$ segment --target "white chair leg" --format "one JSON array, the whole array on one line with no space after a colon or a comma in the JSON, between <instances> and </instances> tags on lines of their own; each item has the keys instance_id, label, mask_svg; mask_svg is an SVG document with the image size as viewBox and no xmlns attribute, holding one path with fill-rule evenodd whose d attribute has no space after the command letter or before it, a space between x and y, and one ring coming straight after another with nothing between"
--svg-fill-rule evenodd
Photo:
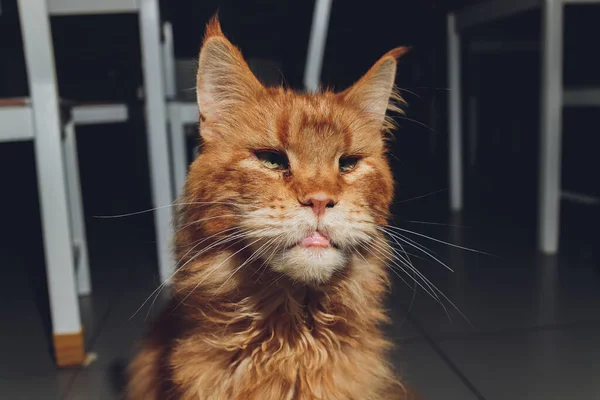
<instances>
[{"instance_id":1,"label":"white chair leg","mask_svg":"<svg viewBox=\"0 0 600 400\"><path fill-rule=\"evenodd\" d=\"M450 207L452 211L460 211L463 207L462 145L462 130L461 121L462 117L461 106L461 62L460 39L457 29L454 14L449 14L447 18L448 52L448 67L449 95L448 99L449 103L449 155Z\"/></svg>"},{"instance_id":2,"label":"white chair leg","mask_svg":"<svg viewBox=\"0 0 600 400\"><path fill-rule=\"evenodd\" d=\"M35 132L34 144L40 201L50 307L56 363L60 366L79 365L83 363L85 358L84 343L75 283L73 253L70 234L64 164L62 154L60 120L51 35L46 4L46 0L18 0L19 14L29 81L30 96L32 100Z\"/></svg>"},{"instance_id":3,"label":"white chair leg","mask_svg":"<svg viewBox=\"0 0 600 400\"><path fill-rule=\"evenodd\" d=\"M172 155L172 165L174 174L175 188L174 192L176 197L181 196L186 179L188 166L188 162L186 142L185 127L181 119L181 114L177 104L172 103L168 106L171 143Z\"/></svg>"},{"instance_id":4,"label":"white chair leg","mask_svg":"<svg viewBox=\"0 0 600 400\"><path fill-rule=\"evenodd\" d=\"M561 166L562 97L563 93L562 79L563 71L563 15L564 7L562 2L554 0L544 0L542 4L542 57L541 108L540 165L539 188L539 219L538 224L539 248L542 253L553 254L558 251L559 237Z\"/></svg>"},{"instance_id":5,"label":"white chair leg","mask_svg":"<svg viewBox=\"0 0 600 400\"><path fill-rule=\"evenodd\" d=\"M76 249L76 274L78 293L83 296L91 294L91 283L90 272L83 206L80 179L76 139L74 121L70 120L64 127L65 137L63 141L63 153L65 162L67 186L71 221L72 237L73 244Z\"/></svg>"},{"instance_id":6,"label":"white chair leg","mask_svg":"<svg viewBox=\"0 0 600 400\"><path fill-rule=\"evenodd\" d=\"M155 221L156 239L158 251L159 274L162 281L166 281L171 275L173 266L171 261L169 244L172 236L172 228L171 224L172 210L168 207L173 201L168 140L167 134L166 105L163 87L163 78L161 48L160 43L160 20L158 4L157 0L140 0L140 28L142 48L142 56L146 101L146 116L148 136L148 144L153 202L154 207L161 207L154 211Z\"/></svg>"},{"instance_id":7,"label":"white chair leg","mask_svg":"<svg viewBox=\"0 0 600 400\"><path fill-rule=\"evenodd\" d=\"M164 71L165 87L165 94L168 99L176 97L176 84L175 59L172 27L171 22L165 22L162 29L164 42L161 48L162 50L162 55Z\"/></svg>"},{"instance_id":8,"label":"white chair leg","mask_svg":"<svg viewBox=\"0 0 600 400\"><path fill-rule=\"evenodd\" d=\"M317 90L319 86L322 66L329 22L329 17L331 9L331 0L316 0L314 9L309 42L308 51L305 68L304 81L305 88L309 91L313 92Z\"/></svg>"}]
</instances>

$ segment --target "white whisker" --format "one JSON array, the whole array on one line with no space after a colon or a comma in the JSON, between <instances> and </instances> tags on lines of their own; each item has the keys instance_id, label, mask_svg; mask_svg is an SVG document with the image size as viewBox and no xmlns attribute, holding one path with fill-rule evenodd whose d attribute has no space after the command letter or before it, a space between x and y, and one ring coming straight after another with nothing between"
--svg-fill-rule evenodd
<instances>
[{"instance_id":1,"label":"white whisker","mask_svg":"<svg viewBox=\"0 0 600 400\"><path fill-rule=\"evenodd\" d=\"M472 252L486 255L490 256L492 255L482 251L481 251L465 247L448 242L438 239L419 233L405 229L393 226L388 225L389 228L397 230L418 236L437 242L453 247Z\"/></svg>"},{"instance_id":2,"label":"white whisker","mask_svg":"<svg viewBox=\"0 0 600 400\"><path fill-rule=\"evenodd\" d=\"M190 226L203 222L216 219L223 218L230 218L235 217L242 218L246 216L247 215L241 214L226 214L222 215L214 216L203 218L189 222L181 226L178 226L176 231L174 232L176 233L181 231L189 227Z\"/></svg>"},{"instance_id":3,"label":"white whisker","mask_svg":"<svg viewBox=\"0 0 600 400\"><path fill-rule=\"evenodd\" d=\"M369 253L380 261L385 265L389 267L395 275L399 278L410 288L411 288L410 284L405 280L403 276L402 276L393 268L388 266L388 263L375 254L372 250L365 245L361 243L358 244ZM401 270L403 270L402 267Z\"/></svg>"},{"instance_id":4,"label":"white whisker","mask_svg":"<svg viewBox=\"0 0 600 400\"><path fill-rule=\"evenodd\" d=\"M407 260L411 267L411 271L413 274L412 278L414 283L413 288L413 294L410 302L406 311L406 314L402 321L398 322L398 326L402 326L407 319L414 304L418 287L417 279L418 275L416 272L416 267L412 263L410 259L409 254L400 243L396 242L403 252ZM395 253L396 252L393 246L389 245ZM421 258L418 255L417 258Z\"/></svg>"},{"instance_id":5,"label":"white whisker","mask_svg":"<svg viewBox=\"0 0 600 400\"><path fill-rule=\"evenodd\" d=\"M126 217L138 215L155 211L168 208L185 205L229 205L241 207L253 207L258 209L263 207L258 205L244 204L232 202L222 202L216 201L214 202L189 202L175 203L167 205L160 206L148 209L134 212L112 215L102 215L94 216L94 218L105 219L110 219Z\"/></svg>"},{"instance_id":6,"label":"white whisker","mask_svg":"<svg viewBox=\"0 0 600 400\"><path fill-rule=\"evenodd\" d=\"M454 303L439 289L428 279L420 272L415 268L413 267L412 271L416 273L424 282L442 296L444 300L448 302L460 315L460 316L466 320L469 325L473 326L470 321ZM443 302L440 302L446 313L449 319L451 319L446 308L443 304ZM427 291L423 286L419 284L423 289ZM436 295L435 297L439 299Z\"/></svg>"},{"instance_id":7,"label":"white whisker","mask_svg":"<svg viewBox=\"0 0 600 400\"><path fill-rule=\"evenodd\" d=\"M274 238L268 241L262 245L255 251L253 252L251 256L246 259L240 266L238 266L220 286L215 292L211 298L211 299L215 297L216 295L221 289L229 280L232 277L242 268L246 265L253 261L258 257L260 256L261 252L262 248L263 249L273 241L276 239ZM257 241L253 242L254 243L262 239L258 239Z\"/></svg>"},{"instance_id":8,"label":"white whisker","mask_svg":"<svg viewBox=\"0 0 600 400\"><path fill-rule=\"evenodd\" d=\"M408 275L408 271L406 271L405 267L417 275L423 282L427 287L427 288L420 284L417 280L413 278L414 281L427 293L439 303L444 307L443 303L439 297L437 296L436 291L439 292L439 289L434 285L419 271L411 264L410 265L403 262L396 257L386 249L383 249L386 251L387 255L379 248L375 248L380 251L383 256ZM402 266L396 263L396 259L397 260L402 262ZM372 243L373 246L376 243Z\"/></svg>"},{"instance_id":9,"label":"white whisker","mask_svg":"<svg viewBox=\"0 0 600 400\"><path fill-rule=\"evenodd\" d=\"M276 253L280 244L283 243L284 239L281 235L277 239L273 244L273 250L269 256L265 259L261 265L257 270L255 273L258 271L262 271L255 282L255 283L259 281L262 276L264 272L268 267L268 263L272 260Z\"/></svg>"},{"instance_id":10,"label":"white whisker","mask_svg":"<svg viewBox=\"0 0 600 400\"><path fill-rule=\"evenodd\" d=\"M416 200L434 195L448 190L446 189L441 189L426 194L417 196L412 198L396 201L391 204L398 204Z\"/></svg>"},{"instance_id":11,"label":"white whisker","mask_svg":"<svg viewBox=\"0 0 600 400\"><path fill-rule=\"evenodd\" d=\"M397 232L389 231L387 229L380 227L379 229L386 234L394 239L395 242L399 244L396 239L398 239L402 241L406 244L411 246L427 255L453 273L455 271L445 263L438 258L434 256L430 250L408 238L405 237Z\"/></svg>"},{"instance_id":12,"label":"white whisker","mask_svg":"<svg viewBox=\"0 0 600 400\"><path fill-rule=\"evenodd\" d=\"M181 268L190 261L202 253L202 252L197 254L189 260L183 265L178 267L177 265L192 251L196 248L202 243L211 238L217 235L221 234L225 231L221 231L202 240L197 243L193 246L191 248L176 264L174 268L174 272L152 292L135 312L129 319L130 320L135 317L144 306L148 302L152 296L156 294L150 308L151 309L158 296L162 290L174 277ZM216 242L220 245L230 240L232 236L229 236ZM240 229L238 228L231 228L226 231L233 229ZM147 317L150 311L150 309L146 316Z\"/></svg>"},{"instance_id":13,"label":"white whisker","mask_svg":"<svg viewBox=\"0 0 600 400\"><path fill-rule=\"evenodd\" d=\"M424 123L414 119L407 117L399 115L396 117L398 118L412 122L417 124L427 129L432 132L437 133L439 133L438 132L429 126Z\"/></svg>"},{"instance_id":14,"label":"white whisker","mask_svg":"<svg viewBox=\"0 0 600 400\"><path fill-rule=\"evenodd\" d=\"M416 224L430 225L439 226L454 227L465 228L469 228L469 226L452 224L441 223L435 222L425 221L407 220L403 220L403 222L411 223Z\"/></svg>"},{"instance_id":15,"label":"white whisker","mask_svg":"<svg viewBox=\"0 0 600 400\"><path fill-rule=\"evenodd\" d=\"M178 308L179 306L185 302L185 301L199 286L201 284L215 271L226 262L247 248L251 246L256 243L263 239L258 239L243 247L230 255L224 260L221 262L208 273L201 281L197 283L193 289L184 297L174 309L174 310Z\"/></svg>"}]
</instances>

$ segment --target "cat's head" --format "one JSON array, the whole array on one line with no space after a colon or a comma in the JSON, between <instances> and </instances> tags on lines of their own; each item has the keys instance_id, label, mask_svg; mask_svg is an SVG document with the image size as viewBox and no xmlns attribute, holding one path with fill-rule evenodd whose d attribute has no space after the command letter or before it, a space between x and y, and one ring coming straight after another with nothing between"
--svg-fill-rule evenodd
<instances>
[{"instance_id":1,"label":"cat's head","mask_svg":"<svg viewBox=\"0 0 600 400\"><path fill-rule=\"evenodd\" d=\"M390 100L399 99L394 91L396 59L405 52L405 48L397 48L384 55L356 84L341 93L325 91L314 94L301 94L282 88L265 88L250 71L239 50L224 37L216 17L210 23L200 52L197 79L197 95L200 112L200 132L203 142L201 153L191 166L186 187L186 201L197 204L196 211L186 222L195 223L204 236L225 233L232 238L228 244L239 250L247 250L273 270L305 283L324 283L336 272L345 268L352 256L362 252L379 233L377 227L385 223L393 193L393 181L387 159L384 131L390 127L385 111L395 107Z\"/></svg>"}]
</instances>

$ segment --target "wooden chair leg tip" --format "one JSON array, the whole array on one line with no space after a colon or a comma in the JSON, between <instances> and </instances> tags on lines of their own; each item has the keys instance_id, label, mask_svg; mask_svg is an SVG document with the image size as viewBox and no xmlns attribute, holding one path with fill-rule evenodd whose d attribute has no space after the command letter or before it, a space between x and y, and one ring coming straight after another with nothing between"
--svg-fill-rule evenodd
<instances>
[{"instance_id":1,"label":"wooden chair leg tip","mask_svg":"<svg viewBox=\"0 0 600 400\"><path fill-rule=\"evenodd\" d=\"M54 334L53 341L54 344L55 360L58 367L71 367L84 365L86 358L84 338L82 330L77 333L71 334Z\"/></svg>"}]
</instances>

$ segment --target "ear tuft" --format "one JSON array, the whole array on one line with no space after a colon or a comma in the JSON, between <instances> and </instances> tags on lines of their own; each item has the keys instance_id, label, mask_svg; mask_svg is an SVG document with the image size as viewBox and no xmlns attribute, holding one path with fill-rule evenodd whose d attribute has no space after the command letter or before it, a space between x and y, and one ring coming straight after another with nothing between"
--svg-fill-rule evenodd
<instances>
[{"instance_id":1,"label":"ear tuft","mask_svg":"<svg viewBox=\"0 0 600 400\"><path fill-rule=\"evenodd\" d=\"M218 13L215 14L210 20L207 24L203 41L204 45L207 41L207 40L213 37L225 37L222 31L221 26L219 20Z\"/></svg>"},{"instance_id":2,"label":"ear tuft","mask_svg":"<svg viewBox=\"0 0 600 400\"><path fill-rule=\"evenodd\" d=\"M388 57L392 57L396 60L397 60L404 55L410 51L410 47L402 46L398 47L391 50L382 57L383 58Z\"/></svg>"},{"instance_id":3,"label":"ear tuft","mask_svg":"<svg viewBox=\"0 0 600 400\"><path fill-rule=\"evenodd\" d=\"M396 75L397 59L408 52L410 48L404 47L399 47L390 51L380 58L363 77L352 86L339 94L344 101L348 102L361 109L370 116L385 129L391 128L391 123L386 118L386 111L402 112L398 105L404 102L394 87L394 83Z\"/></svg>"}]
</instances>

